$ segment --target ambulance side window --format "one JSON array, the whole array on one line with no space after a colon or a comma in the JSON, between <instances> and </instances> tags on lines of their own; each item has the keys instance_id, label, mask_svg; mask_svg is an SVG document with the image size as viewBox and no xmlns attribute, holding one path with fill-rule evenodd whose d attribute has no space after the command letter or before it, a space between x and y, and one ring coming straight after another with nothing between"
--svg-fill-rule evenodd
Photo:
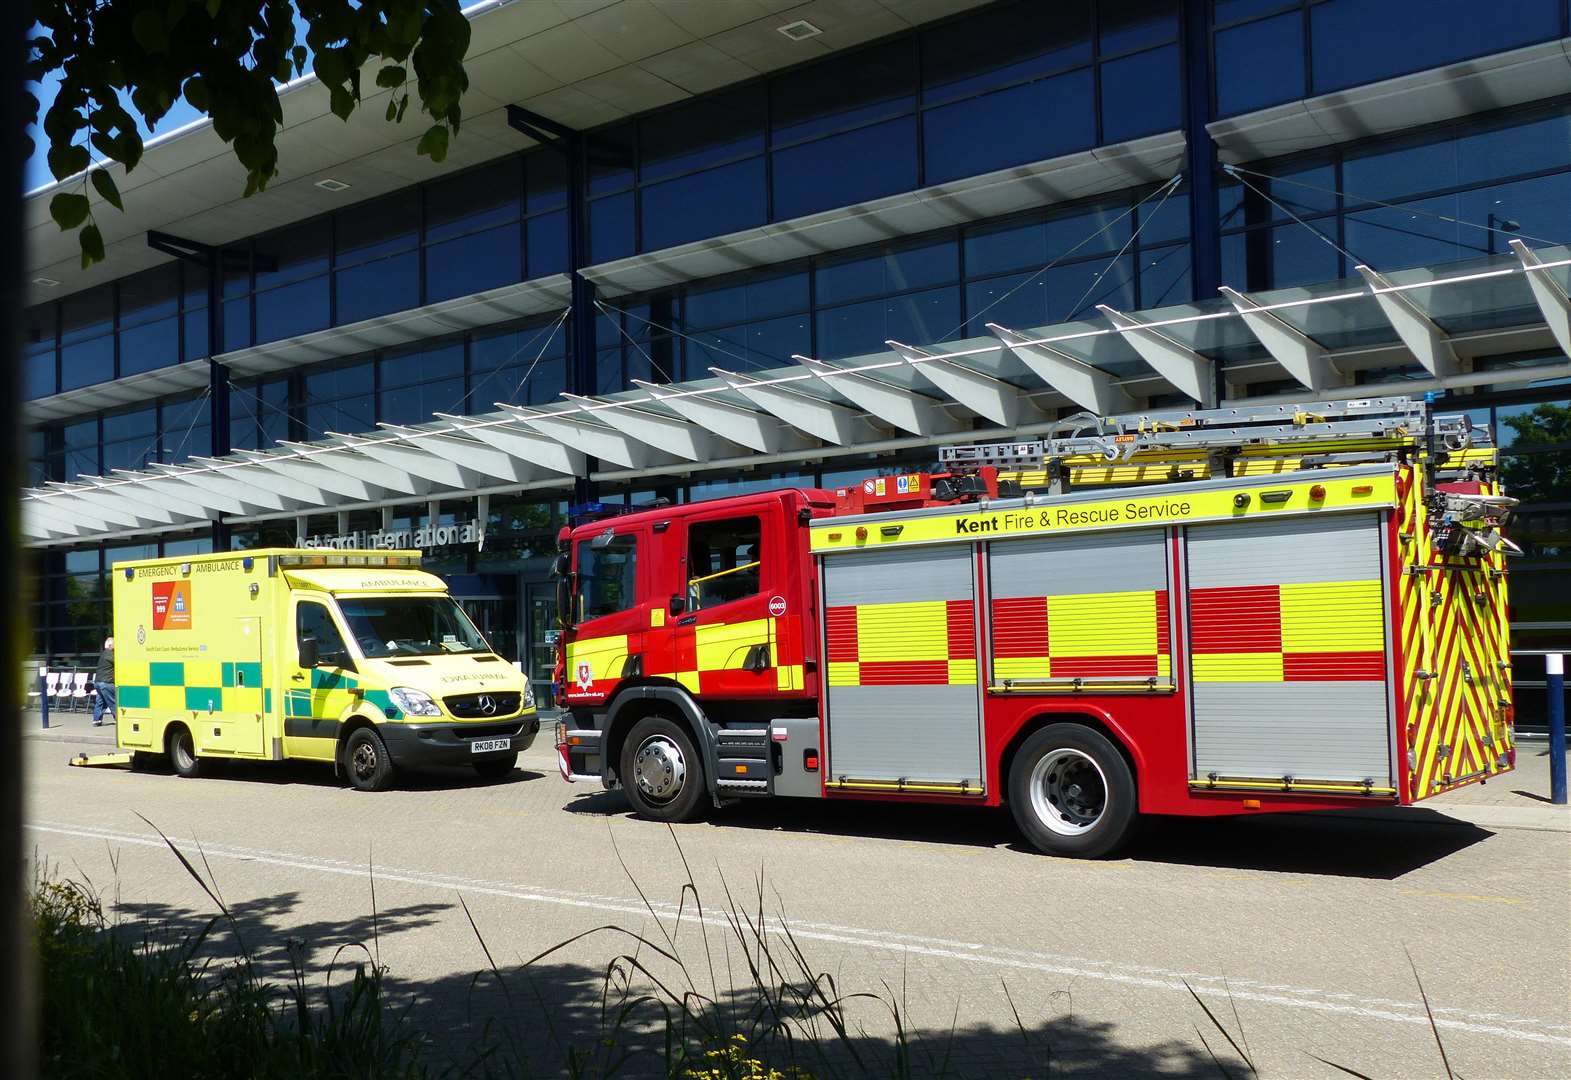
<instances>
[{"instance_id":1,"label":"ambulance side window","mask_svg":"<svg viewBox=\"0 0 1571 1080\"><path fill-rule=\"evenodd\" d=\"M688 562L688 610L703 610L755 595L759 592L761 576L761 519L756 516L695 523L689 527Z\"/></svg>"},{"instance_id":2,"label":"ambulance side window","mask_svg":"<svg viewBox=\"0 0 1571 1080\"><path fill-rule=\"evenodd\" d=\"M308 639L316 640L318 653L324 663L341 661L349 656L343 639L327 608L321 603L305 601L298 604L296 618L297 646Z\"/></svg>"}]
</instances>

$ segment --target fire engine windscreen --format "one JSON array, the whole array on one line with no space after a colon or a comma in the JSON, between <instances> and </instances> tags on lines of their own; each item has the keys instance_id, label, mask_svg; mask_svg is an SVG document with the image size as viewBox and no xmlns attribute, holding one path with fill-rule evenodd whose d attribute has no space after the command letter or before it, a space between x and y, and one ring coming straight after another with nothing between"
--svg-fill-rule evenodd
<instances>
[{"instance_id":1,"label":"fire engine windscreen","mask_svg":"<svg viewBox=\"0 0 1571 1080\"><path fill-rule=\"evenodd\" d=\"M393 597L340 600L340 606L353 636L367 658L379 658L494 651L451 597Z\"/></svg>"},{"instance_id":2,"label":"fire engine windscreen","mask_svg":"<svg viewBox=\"0 0 1571 1080\"><path fill-rule=\"evenodd\" d=\"M636 535L601 535L591 541L578 543L577 568L579 591L579 622L630 609L636 601Z\"/></svg>"}]
</instances>

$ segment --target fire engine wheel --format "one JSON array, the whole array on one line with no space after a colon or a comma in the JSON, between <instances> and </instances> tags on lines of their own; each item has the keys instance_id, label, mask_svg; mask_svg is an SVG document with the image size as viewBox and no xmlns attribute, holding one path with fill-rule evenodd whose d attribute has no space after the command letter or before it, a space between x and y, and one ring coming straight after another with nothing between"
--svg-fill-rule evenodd
<instances>
[{"instance_id":1,"label":"fire engine wheel","mask_svg":"<svg viewBox=\"0 0 1571 1080\"><path fill-rule=\"evenodd\" d=\"M1044 853L1095 858L1111 853L1126 840L1136 819L1136 791L1132 773L1118 749L1101 733L1076 724L1054 724L1030 736L1014 759L1009 780L1010 807L1020 828L1033 845Z\"/></svg>"},{"instance_id":2,"label":"fire engine wheel","mask_svg":"<svg viewBox=\"0 0 1571 1080\"><path fill-rule=\"evenodd\" d=\"M344 768L351 786L360 791L382 791L392 787L395 777L395 769L383 741L372 728L362 727L349 734L343 753Z\"/></svg>"},{"instance_id":3,"label":"fire engine wheel","mask_svg":"<svg viewBox=\"0 0 1571 1080\"><path fill-rule=\"evenodd\" d=\"M701 761L690 735L681 725L661 716L650 716L637 722L623 743L619 773L630 804L639 816L659 821L678 822L692 820L701 812L705 786Z\"/></svg>"},{"instance_id":4,"label":"fire engine wheel","mask_svg":"<svg viewBox=\"0 0 1571 1080\"><path fill-rule=\"evenodd\" d=\"M184 778L194 778L203 775L204 762L195 755L193 739L189 730L182 726L177 726L171 729L167 737L168 755L171 766L175 774Z\"/></svg>"}]
</instances>

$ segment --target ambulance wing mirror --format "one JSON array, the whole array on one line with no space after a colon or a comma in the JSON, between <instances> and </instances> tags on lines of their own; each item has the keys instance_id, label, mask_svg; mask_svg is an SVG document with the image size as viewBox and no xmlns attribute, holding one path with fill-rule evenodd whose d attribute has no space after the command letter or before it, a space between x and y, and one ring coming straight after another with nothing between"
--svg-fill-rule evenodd
<instances>
[{"instance_id":1,"label":"ambulance wing mirror","mask_svg":"<svg viewBox=\"0 0 1571 1080\"><path fill-rule=\"evenodd\" d=\"M301 668L313 668L318 667L321 659L318 644L315 638L308 637L300 640L298 644L299 659Z\"/></svg>"}]
</instances>

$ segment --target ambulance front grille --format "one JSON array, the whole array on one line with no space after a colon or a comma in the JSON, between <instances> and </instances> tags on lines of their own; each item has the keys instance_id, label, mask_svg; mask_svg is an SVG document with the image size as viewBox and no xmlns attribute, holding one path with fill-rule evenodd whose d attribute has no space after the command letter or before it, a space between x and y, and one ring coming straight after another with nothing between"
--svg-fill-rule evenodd
<instances>
[{"instance_id":1,"label":"ambulance front grille","mask_svg":"<svg viewBox=\"0 0 1571 1080\"><path fill-rule=\"evenodd\" d=\"M464 719L483 719L495 716L508 716L517 712L520 706L521 692L490 692L450 696L444 699L445 706L453 716Z\"/></svg>"}]
</instances>

